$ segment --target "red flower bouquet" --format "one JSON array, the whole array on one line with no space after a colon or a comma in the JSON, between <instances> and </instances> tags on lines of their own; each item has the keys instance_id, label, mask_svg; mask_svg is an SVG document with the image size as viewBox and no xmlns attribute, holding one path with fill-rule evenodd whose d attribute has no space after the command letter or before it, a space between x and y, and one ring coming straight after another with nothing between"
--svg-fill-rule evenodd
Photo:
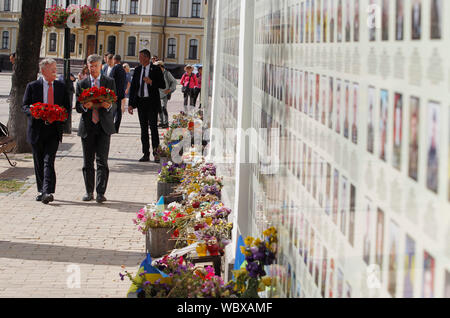
<instances>
[{"instance_id":1,"label":"red flower bouquet","mask_svg":"<svg viewBox=\"0 0 450 318\"><path fill-rule=\"evenodd\" d=\"M30 108L31 113L34 118L43 120L47 124L51 124L57 121L63 122L68 119L68 114L65 108L57 105L41 103L40 102L32 105Z\"/></svg>"},{"instance_id":2,"label":"red flower bouquet","mask_svg":"<svg viewBox=\"0 0 450 318\"><path fill-rule=\"evenodd\" d=\"M99 9L90 7L86 5L82 6L72 5L67 8L60 6L53 6L45 10L44 22L44 26L48 28L53 27L58 28L62 28L66 27L69 16L75 14L79 14L81 25L81 27L88 27L89 25L93 25L100 20L101 15Z\"/></svg>"},{"instance_id":3,"label":"red flower bouquet","mask_svg":"<svg viewBox=\"0 0 450 318\"><path fill-rule=\"evenodd\" d=\"M83 91L79 97L78 100L80 103L85 104L91 101L94 105L94 107L100 107L98 106L104 102L111 103L112 103L117 101L117 97L113 90L103 87L98 88L94 86L94 87L87 89L83 90Z\"/></svg>"}]
</instances>

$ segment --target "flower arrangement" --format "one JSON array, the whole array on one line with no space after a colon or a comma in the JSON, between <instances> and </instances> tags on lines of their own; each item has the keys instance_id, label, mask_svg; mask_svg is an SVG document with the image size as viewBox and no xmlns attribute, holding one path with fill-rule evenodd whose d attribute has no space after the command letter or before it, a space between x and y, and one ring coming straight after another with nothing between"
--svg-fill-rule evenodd
<instances>
[{"instance_id":1,"label":"flower arrangement","mask_svg":"<svg viewBox=\"0 0 450 318\"><path fill-rule=\"evenodd\" d=\"M38 102L38 103L33 104L30 108L31 115L36 119L41 119L47 124L51 124L57 121L63 122L68 119L68 115L66 109L57 105L42 103Z\"/></svg>"},{"instance_id":2,"label":"flower arrangement","mask_svg":"<svg viewBox=\"0 0 450 318\"><path fill-rule=\"evenodd\" d=\"M96 106L97 106L103 102L112 103L117 101L117 97L114 91L108 88L102 87L98 88L94 86L88 89L84 89L78 99L79 102L83 104L90 102L91 102Z\"/></svg>"},{"instance_id":3,"label":"flower arrangement","mask_svg":"<svg viewBox=\"0 0 450 318\"><path fill-rule=\"evenodd\" d=\"M133 219L133 223L138 226L138 231L145 235L150 228L166 228L171 229L178 218L185 217L181 212L181 207L178 203L173 203L169 205L167 210L162 210L158 209L156 205L150 204L141 209L136 215L136 219Z\"/></svg>"},{"instance_id":4,"label":"flower arrangement","mask_svg":"<svg viewBox=\"0 0 450 318\"><path fill-rule=\"evenodd\" d=\"M258 291L263 291L267 287L272 285L272 281L271 277L267 277L264 267L271 265L275 262L277 249L277 233L276 228L272 227L262 232L266 240L255 239L252 237L247 237L244 242L246 246L241 246L241 252L245 255L246 263L245 268L233 272L236 278L236 289L241 291L243 297L258 298Z\"/></svg>"},{"instance_id":5,"label":"flower arrangement","mask_svg":"<svg viewBox=\"0 0 450 318\"><path fill-rule=\"evenodd\" d=\"M159 173L158 181L160 182L171 183L180 183L183 177L183 173L186 166L185 164L175 164L170 161L168 162L163 164L161 169Z\"/></svg>"},{"instance_id":6,"label":"flower arrangement","mask_svg":"<svg viewBox=\"0 0 450 318\"><path fill-rule=\"evenodd\" d=\"M53 27L60 28L65 28L69 17L77 12L80 14L81 27L85 27L89 25L94 24L99 21L101 17L100 10L96 8L92 8L86 5L82 6L74 5L70 5L67 9L63 7L59 6L53 6L45 10L44 21L44 26L47 28Z\"/></svg>"},{"instance_id":7,"label":"flower arrangement","mask_svg":"<svg viewBox=\"0 0 450 318\"><path fill-rule=\"evenodd\" d=\"M138 275L141 277L133 278L131 274L125 271L125 274L119 273L122 280L127 277L142 290L141 295L147 298L221 298L236 297L236 293L234 290L234 283L225 284L221 277L216 276L212 267L203 268L199 267L196 268L193 264L188 262L182 257L170 257L166 256L161 260L155 262L154 266L170 277L165 281L159 280L152 282L141 278L145 276L145 272Z\"/></svg>"}]
</instances>

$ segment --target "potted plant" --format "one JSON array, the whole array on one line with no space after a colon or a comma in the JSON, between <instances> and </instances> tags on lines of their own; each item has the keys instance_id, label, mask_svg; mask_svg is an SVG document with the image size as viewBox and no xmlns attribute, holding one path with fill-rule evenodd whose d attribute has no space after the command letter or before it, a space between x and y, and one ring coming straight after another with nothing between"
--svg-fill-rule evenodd
<instances>
[{"instance_id":1,"label":"potted plant","mask_svg":"<svg viewBox=\"0 0 450 318\"><path fill-rule=\"evenodd\" d=\"M175 164L170 161L163 165L159 173L158 181L157 186L157 197L166 196L172 193L174 190L180 183L183 177L183 173L185 168L185 164Z\"/></svg>"}]
</instances>

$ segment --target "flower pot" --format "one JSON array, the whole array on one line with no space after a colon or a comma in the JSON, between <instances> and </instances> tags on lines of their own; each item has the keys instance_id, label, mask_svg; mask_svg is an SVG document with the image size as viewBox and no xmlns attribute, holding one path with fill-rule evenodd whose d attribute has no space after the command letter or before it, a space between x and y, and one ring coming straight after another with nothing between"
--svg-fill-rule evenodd
<instances>
[{"instance_id":1,"label":"flower pot","mask_svg":"<svg viewBox=\"0 0 450 318\"><path fill-rule=\"evenodd\" d=\"M164 196L164 204L168 205L174 202L180 203L183 201L183 197L182 193L171 193L171 194Z\"/></svg>"},{"instance_id":2,"label":"flower pot","mask_svg":"<svg viewBox=\"0 0 450 318\"><path fill-rule=\"evenodd\" d=\"M150 228L146 235L146 252L151 254L152 258L157 258L162 256L168 253L169 251L174 249L176 241L170 239L173 233L173 230L166 228Z\"/></svg>"},{"instance_id":3,"label":"flower pot","mask_svg":"<svg viewBox=\"0 0 450 318\"><path fill-rule=\"evenodd\" d=\"M158 200L161 196L167 196L173 192L175 188L180 184L178 183L174 183L158 182L157 185L157 196Z\"/></svg>"}]
</instances>

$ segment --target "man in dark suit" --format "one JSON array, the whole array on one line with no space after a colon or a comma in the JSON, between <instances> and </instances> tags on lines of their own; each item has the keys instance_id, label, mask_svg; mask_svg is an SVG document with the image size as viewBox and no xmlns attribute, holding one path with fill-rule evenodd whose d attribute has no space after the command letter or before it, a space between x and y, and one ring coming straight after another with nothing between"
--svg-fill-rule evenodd
<instances>
[{"instance_id":1,"label":"man in dark suit","mask_svg":"<svg viewBox=\"0 0 450 318\"><path fill-rule=\"evenodd\" d=\"M96 178L96 188L97 196L96 201L99 203L106 201L105 195L109 176L108 160L111 135L115 133L114 118L113 116L116 103L111 103L104 102L99 105L95 105L91 102L81 104L78 99L84 89L88 89L94 86L108 88L116 91L114 80L101 74L101 56L93 54L87 60L90 76L77 83L76 93L77 99L76 108L77 112L82 114L79 125L78 134L82 139L82 144L84 161L83 174L85 183L86 191L83 201L92 201ZM95 177L94 159L97 163L97 177Z\"/></svg>"},{"instance_id":2,"label":"man in dark suit","mask_svg":"<svg viewBox=\"0 0 450 318\"><path fill-rule=\"evenodd\" d=\"M150 62L151 56L150 52L145 49L139 52L139 57L140 65L135 70L130 89L130 94L128 112L133 116L133 110L137 107L141 130L141 135L142 149L144 156L138 161L143 162L148 162L150 157L149 126L151 131L153 154L155 162L159 163L159 157L156 152L159 145L159 136L157 124L158 115L161 110L161 103L159 89L165 89L165 83L163 74L159 66L155 66Z\"/></svg>"},{"instance_id":3,"label":"man in dark suit","mask_svg":"<svg viewBox=\"0 0 450 318\"><path fill-rule=\"evenodd\" d=\"M33 118L29 107L38 102L58 105L65 108L69 113L70 109L70 101L64 83L56 81L57 72L56 61L52 59L45 59L40 64L40 69L43 77L27 85L23 100L23 111L28 115L28 123L27 138L32 147L34 164L38 193L36 200L46 204L54 200L53 194L55 193L56 181L56 176L54 164L57 150L62 139L64 123L60 122L55 122L51 124L46 124L43 120Z\"/></svg>"},{"instance_id":4,"label":"man in dark suit","mask_svg":"<svg viewBox=\"0 0 450 318\"><path fill-rule=\"evenodd\" d=\"M110 73L109 77L114 79L117 91L116 90L117 99L116 103L117 107L114 114L114 121L115 125L116 133L119 133L119 130L122 118L122 108L121 110L122 101L125 96L126 73L122 65L120 64L121 60L121 55L114 55L113 59L114 65Z\"/></svg>"},{"instance_id":5,"label":"man in dark suit","mask_svg":"<svg viewBox=\"0 0 450 318\"><path fill-rule=\"evenodd\" d=\"M108 63L108 55L109 57L110 53L105 53L104 56L103 61L104 63L102 64L101 75L103 75L107 76L107 71L109 66Z\"/></svg>"}]
</instances>

